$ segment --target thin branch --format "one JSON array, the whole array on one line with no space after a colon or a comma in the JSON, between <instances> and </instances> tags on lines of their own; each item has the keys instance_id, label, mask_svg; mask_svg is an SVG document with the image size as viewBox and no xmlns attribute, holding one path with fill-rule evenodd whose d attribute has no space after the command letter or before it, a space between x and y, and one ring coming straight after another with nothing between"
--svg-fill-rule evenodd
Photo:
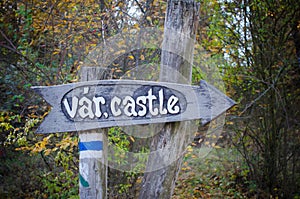
<instances>
[{"instance_id":1,"label":"thin branch","mask_svg":"<svg viewBox=\"0 0 300 199\"><path fill-rule=\"evenodd\" d=\"M145 11L142 7L140 3L136 0L134 0L135 2L138 6L143 14L145 14Z\"/></svg>"},{"instance_id":2,"label":"thin branch","mask_svg":"<svg viewBox=\"0 0 300 199\"><path fill-rule=\"evenodd\" d=\"M262 93L255 99L249 104L247 104L243 111L238 115L241 116L243 114L251 107L259 100L274 86L272 85L270 86Z\"/></svg>"},{"instance_id":3,"label":"thin branch","mask_svg":"<svg viewBox=\"0 0 300 199\"><path fill-rule=\"evenodd\" d=\"M0 45L1 46L13 52L14 53L15 53L23 58L28 62L34 66L35 66L35 63L26 56L24 55L15 48L13 48L9 46L1 44ZM41 68L37 67L36 68L43 74L44 74L47 79L48 79L51 84L52 82L52 81L48 76ZM15 66L16 68L24 73L25 69L21 68L16 65ZM39 75L39 74L29 70L25 70L37 76Z\"/></svg>"},{"instance_id":4,"label":"thin branch","mask_svg":"<svg viewBox=\"0 0 300 199\"><path fill-rule=\"evenodd\" d=\"M8 41L11 46L15 49L16 49L16 47L12 42L9 38L8 40L8 37L4 34L2 30L0 30L1 35L4 37L6 41Z\"/></svg>"},{"instance_id":5,"label":"thin branch","mask_svg":"<svg viewBox=\"0 0 300 199\"><path fill-rule=\"evenodd\" d=\"M249 104L247 104L243 111L238 115L241 116L243 114L251 107L259 100L272 88L276 90L275 87L276 84L280 76L285 68L284 66L282 67L281 67L277 75L276 76L276 77L272 84L262 93L255 99Z\"/></svg>"}]
</instances>

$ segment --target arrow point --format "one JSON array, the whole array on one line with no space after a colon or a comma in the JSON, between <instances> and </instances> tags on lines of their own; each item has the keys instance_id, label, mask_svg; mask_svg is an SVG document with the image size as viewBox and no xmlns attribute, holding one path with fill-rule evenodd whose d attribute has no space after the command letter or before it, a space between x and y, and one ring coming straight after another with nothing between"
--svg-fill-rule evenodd
<instances>
[{"instance_id":1,"label":"arrow point","mask_svg":"<svg viewBox=\"0 0 300 199\"><path fill-rule=\"evenodd\" d=\"M206 125L208 123L212 120L216 118L220 115L224 113L229 109L238 103L236 103L236 102L227 96L222 92L213 86L209 84L206 81L202 80L200 82L200 89L203 90L208 93L205 97L209 98L205 107L205 108L201 111L205 113L204 116L201 121L202 125Z\"/></svg>"}]
</instances>

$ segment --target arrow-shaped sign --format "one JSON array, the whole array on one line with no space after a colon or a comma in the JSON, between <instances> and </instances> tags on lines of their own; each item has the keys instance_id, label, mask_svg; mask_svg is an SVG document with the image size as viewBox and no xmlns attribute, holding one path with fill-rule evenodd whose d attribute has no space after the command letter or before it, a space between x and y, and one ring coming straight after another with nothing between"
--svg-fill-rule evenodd
<instances>
[{"instance_id":1,"label":"arrow-shaped sign","mask_svg":"<svg viewBox=\"0 0 300 199\"><path fill-rule=\"evenodd\" d=\"M160 82L123 80L100 80L53 86L40 86L32 87L32 89L42 96L53 108L39 127L36 132L43 133L77 131L115 126L122 126L142 124L170 122L200 119L203 125L209 122L236 104L236 103L214 87L203 81L200 82L200 86L190 86L190 85Z\"/></svg>"}]
</instances>

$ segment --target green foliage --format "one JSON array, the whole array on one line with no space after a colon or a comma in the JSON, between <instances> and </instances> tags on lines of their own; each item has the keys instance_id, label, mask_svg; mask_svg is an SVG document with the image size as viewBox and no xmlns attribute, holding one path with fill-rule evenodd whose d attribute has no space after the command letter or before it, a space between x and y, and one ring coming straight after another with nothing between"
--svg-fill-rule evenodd
<instances>
[{"instance_id":1,"label":"green foliage","mask_svg":"<svg viewBox=\"0 0 300 199\"><path fill-rule=\"evenodd\" d=\"M34 117L25 119L23 116L10 113L1 112L0 120L1 136L1 148L5 146L6 151L7 151L3 160L4 166L0 166L0 174L5 183L0 192L4 198L26 197L43 198L78 198L78 159L77 138L68 134L62 134L56 135L52 134L45 136L36 136L34 133L36 126L42 118ZM21 172L15 172L16 169ZM10 150L15 149L15 151Z\"/></svg>"},{"instance_id":2,"label":"green foliage","mask_svg":"<svg viewBox=\"0 0 300 199\"><path fill-rule=\"evenodd\" d=\"M36 197L43 193L44 189L41 185L41 180L40 176L42 175L42 169L45 165L41 157L38 155L28 156L30 155L19 152L6 150L6 157L12 157L10 158L5 158L1 157L0 178L0 198L38 198Z\"/></svg>"},{"instance_id":3,"label":"green foliage","mask_svg":"<svg viewBox=\"0 0 300 199\"><path fill-rule=\"evenodd\" d=\"M78 180L79 182L78 176L78 172L73 172L75 171L71 168L63 168L65 169L61 172L56 172L50 171L46 173L43 174L42 178L42 182L45 189L44 188L43 194L48 198L74 198L79 198L78 191ZM62 163L65 160L61 160Z\"/></svg>"},{"instance_id":4,"label":"green foliage","mask_svg":"<svg viewBox=\"0 0 300 199\"><path fill-rule=\"evenodd\" d=\"M141 142L145 145L145 141L141 141L144 139L137 139L132 136L128 135L124 132L118 127L114 127L109 129L108 134L108 142L109 148L113 148L113 154L109 153L108 161L113 161L113 164L117 164L120 169L123 165L127 165L131 162L134 157L138 163L139 162L141 163L136 165L135 164L135 168L131 168L132 171L124 171L113 168L109 168L109 185L108 183L109 191L109 196L112 198L135 198L141 182L141 178L143 174L141 173L145 168L146 160L143 160L145 157L145 154L149 152L148 146L140 147L143 146ZM135 147L138 147L138 151L135 151ZM143 153L144 155L140 155L139 153Z\"/></svg>"}]
</instances>

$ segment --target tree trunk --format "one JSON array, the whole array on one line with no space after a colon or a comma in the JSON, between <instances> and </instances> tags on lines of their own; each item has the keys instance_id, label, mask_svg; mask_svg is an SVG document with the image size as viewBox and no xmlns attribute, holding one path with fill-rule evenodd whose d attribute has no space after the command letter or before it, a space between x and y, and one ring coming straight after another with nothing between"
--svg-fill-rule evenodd
<instances>
[{"instance_id":1,"label":"tree trunk","mask_svg":"<svg viewBox=\"0 0 300 199\"><path fill-rule=\"evenodd\" d=\"M189 84L191 81L193 54L194 44L196 29L196 24L198 16L199 5L193 1L189 0L177 1L179 0L169 0L166 15L162 51L161 62L160 81L170 82L185 83ZM151 153L149 157L145 174L142 183L141 190L139 196L140 199L155 199L160 198L165 199L171 197L175 186L175 182L181 166L182 156L193 135L191 132L192 124L191 122L179 122L175 123L166 123L158 134L154 136L151 145Z\"/></svg>"}]
</instances>

